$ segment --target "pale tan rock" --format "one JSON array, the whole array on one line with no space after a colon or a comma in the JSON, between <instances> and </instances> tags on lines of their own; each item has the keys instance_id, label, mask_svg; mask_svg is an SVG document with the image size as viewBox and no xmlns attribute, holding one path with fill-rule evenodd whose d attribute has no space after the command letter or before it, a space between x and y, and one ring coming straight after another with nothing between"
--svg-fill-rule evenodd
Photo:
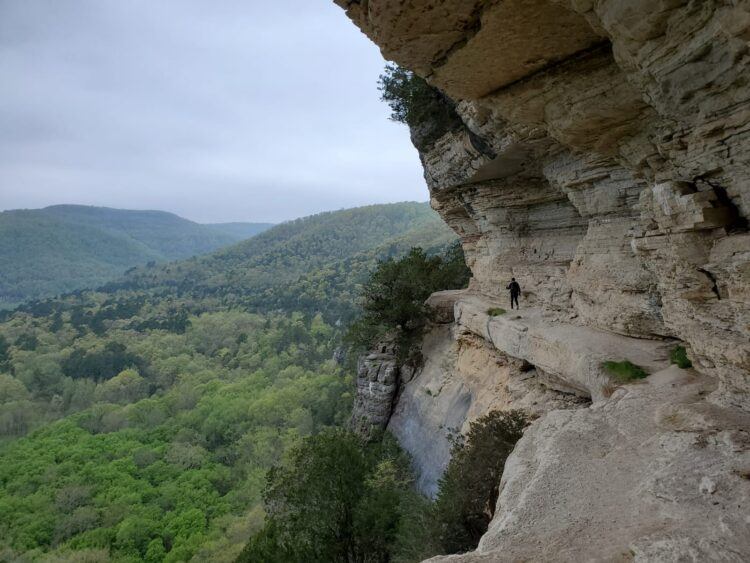
<instances>
[{"instance_id":1,"label":"pale tan rock","mask_svg":"<svg viewBox=\"0 0 750 563\"><path fill-rule=\"evenodd\" d=\"M436 495L438 482L450 458L451 438L468 431L469 423L493 410L521 409L533 418L554 409L579 408L589 403L581 398L557 392L543 385L537 371L525 362L506 356L481 338L466 332L454 333L450 325L436 325L426 335L422 345L422 352L425 362L401 391L388 424L388 429L412 457L419 490L430 497Z\"/></svg>"},{"instance_id":2,"label":"pale tan rock","mask_svg":"<svg viewBox=\"0 0 750 563\"><path fill-rule=\"evenodd\" d=\"M542 417L529 428L508 459L500 488L497 512L476 553L449 557L437 557L429 560L467 563L498 561L746 561L750 548L750 522L747 510L750 499L750 485L746 477L750 462L750 415L736 409L723 409L706 402L705 397L711 390L711 383L704 378L673 366L641 383L623 386L607 401L586 409L553 411Z\"/></svg>"},{"instance_id":3,"label":"pale tan rock","mask_svg":"<svg viewBox=\"0 0 750 563\"><path fill-rule=\"evenodd\" d=\"M604 217L590 220L586 234L576 249L576 254L567 272L567 279L572 291L572 305L576 312L575 323L624 335L651 338L657 335L666 336L675 335L663 323L661 301L657 286L657 277L631 245L633 233L638 228L638 220L628 217Z\"/></svg>"},{"instance_id":4,"label":"pale tan rock","mask_svg":"<svg viewBox=\"0 0 750 563\"><path fill-rule=\"evenodd\" d=\"M455 0L454 13L429 32L434 10L449 8L452 4L369 0L349 7L370 14L355 21L398 61L410 65L411 55L420 59L417 70L460 101L457 109L467 128L450 132L422 154L433 205L462 238L475 289L499 299L510 276L520 279L527 301L559 319L641 338L675 337L684 341L701 371L722 380L714 399L750 407L749 314L746 284L747 259L744 249L729 256L711 249L745 246L750 198L750 6L747 0L691 2L680 0L546 0L471 3ZM442 43L428 58L407 46L411 41L443 42L450 31L463 37L448 48ZM559 29L578 30L555 38L548 35L552 19ZM722 298L722 288L731 286L733 298ZM535 48L549 51L536 61Z\"/></svg>"},{"instance_id":5,"label":"pale tan rock","mask_svg":"<svg viewBox=\"0 0 750 563\"><path fill-rule=\"evenodd\" d=\"M422 153L422 161L425 179L428 185L437 190L446 184L455 185L464 183L474 176L484 166L492 159L472 144L468 130L464 129L447 133L437 140L433 147L429 151Z\"/></svg>"},{"instance_id":6,"label":"pale tan rock","mask_svg":"<svg viewBox=\"0 0 750 563\"><path fill-rule=\"evenodd\" d=\"M486 0L411 0L407 2L396 0L336 0L337 4L345 8L350 18L381 48L384 58L397 61L423 75L434 74L432 80L455 97L477 97L488 93L521 77L602 41L581 16L565 7L552 4L544 0L505 0L501 2ZM527 33L530 26L535 33Z\"/></svg>"},{"instance_id":7,"label":"pale tan rock","mask_svg":"<svg viewBox=\"0 0 750 563\"><path fill-rule=\"evenodd\" d=\"M449 324L454 322L454 315L455 303L463 294L464 290L447 290L433 293L428 298L425 303L431 311L433 316L432 321L438 324Z\"/></svg>"},{"instance_id":8,"label":"pale tan rock","mask_svg":"<svg viewBox=\"0 0 750 563\"><path fill-rule=\"evenodd\" d=\"M507 0L502 2L489 3L482 12L478 29L466 39L465 43L448 54L434 68L431 80L434 84L457 98L476 98L484 96L525 76L602 42L602 38L581 18L572 11L543 0Z\"/></svg>"},{"instance_id":9,"label":"pale tan rock","mask_svg":"<svg viewBox=\"0 0 750 563\"><path fill-rule=\"evenodd\" d=\"M379 46L386 60L395 60L423 75L428 74L433 64L443 58L457 46L463 44L479 25L479 17L488 0L414 0L407 2L396 0L333 0L346 10L348 16Z\"/></svg>"},{"instance_id":10,"label":"pale tan rock","mask_svg":"<svg viewBox=\"0 0 750 563\"><path fill-rule=\"evenodd\" d=\"M445 346L437 356L454 358L440 370L433 364L404 388L400 428L414 426L421 450L430 450L429 438L461 395L447 390L490 380L481 364L498 353L510 364L522 361L534 366L534 384L594 397L594 408L546 413L520 442L504 478L500 508L477 553L443 558L447 561L750 561L747 470L750 380L750 0L548 0L484 2L371 0L349 3L350 15L389 57L412 68L455 99L465 129L458 128L421 152L432 205L460 237L472 272L471 292L456 299L454 329L459 342L475 342L462 360ZM652 375L646 383L618 389L601 369L601 360L626 358L657 373L663 367L675 338L685 346L696 372ZM523 287L521 318L487 316L488 306L508 307L505 286L513 275ZM442 399L415 400L420 377L426 382L449 381ZM434 24L432 9L454 11ZM506 396L484 383L482 394ZM504 407L524 402L518 395Z\"/></svg>"},{"instance_id":11,"label":"pale tan rock","mask_svg":"<svg viewBox=\"0 0 750 563\"><path fill-rule=\"evenodd\" d=\"M522 304L521 310L512 310L508 307L504 314L491 316L488 311L498 303L482 295L468 292L456 302L455 311L456 327L481 337L503 353L511 357L524 360L544 372L548 378L547 384L565 391L591 397L595 402L605 399L617 383L603 366L603 362L627 360L651 373L669 366L669 353L675 344L671 341L642 340L560 321L544 316L541 310Z\"/></svg>"}]
</instances>

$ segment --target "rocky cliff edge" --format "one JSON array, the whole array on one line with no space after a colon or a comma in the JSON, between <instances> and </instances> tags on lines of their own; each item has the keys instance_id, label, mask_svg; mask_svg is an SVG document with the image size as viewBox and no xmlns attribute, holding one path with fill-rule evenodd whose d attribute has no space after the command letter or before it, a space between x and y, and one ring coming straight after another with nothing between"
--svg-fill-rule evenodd
<instances>
[{"instance_id":1,"label":"rocky cliff edge","mask_svg":"<svg viewBox=\"0 0 750 563\"><path fill-rule=\"evenodd\" d=\"M354 22L393 60L419 74L455 101L460 121L419 151L433 206L460 237L474 278L468 291L433 298L444 315L423 341L424 367L402 377L395 365L386 403L392 412L378 415L416 459L423 491L433 493L448 454L447 436L492 408L523 408L537 417L506 464L497 512L476 553L445 558L454 561L556 560L743 561L750 559L750 233L750 3L746 0L349 0L337 0ZM652 374L642 383L620 384L602 367L604 361L627 359ZM512 275L523 287L521 312L490 316L491 307L507 307L504 288ZM670 368L668 354L678 344L686 348L694 369Z\"/></svg>"}]
</instances>

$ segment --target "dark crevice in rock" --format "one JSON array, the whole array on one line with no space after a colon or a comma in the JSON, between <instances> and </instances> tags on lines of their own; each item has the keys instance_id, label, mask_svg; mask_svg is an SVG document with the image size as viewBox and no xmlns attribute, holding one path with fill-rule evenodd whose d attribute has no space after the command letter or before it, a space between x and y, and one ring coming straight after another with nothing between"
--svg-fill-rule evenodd
<instances>
[{"instance_id":1,"label":"dark crevice in rock","mask_svg":"<svg viewBox=\"0 0 750 563\"><path fill-rule=\"evenodd\" d=\"M467 128L468 132L469 139L473 147L480 153L492 159L496 158L497 154L485 140Z\"/></svg>"},{"instance_id":2,"label":"dark crevice in rock","mask_svg":"<svg viewBox=\"0 0 750 563\"><path fill-rule=\"evenodd\" d=\"M429 118L417 123L409 123L411 142L421 154L429 151L440 138L445 134L465 127L461 119L456 112L456 105L454 101L437 88L428 85L433 92L433 110Z\"/></svg>"},{"instance_id":3,"label":"dark crevice in rock","mask_svg":"<svg viewBox=\"0 0 750 563\"><path fill-rule=\"evenodd\" d=\"M714 193L716 197L716 202L715 207L722 207L727 209L729 214L728 223L725 228L728 234L735 234L747 232L749 229L748 219L743 216L738 206L729 195L726 188L709 178L709 173L695 178L696 185L704 184L710 188Z\"/></svg>"},{"instance_id":4,"label":"dark crevice in rock","mask_svg":"<svg viewBox=\"0 0 750 563\"><path fill-rule=\"evenodd\" d=\"M727 232L732 234L748 231L748 220L742 216L739 209L732 199L729 196L725 188L721 186L707 182L713 189L720 204L728 209L730 214L729 224L726 228Z\"/></svg>"},{"instance_id":5,"label":"dark crevice in rock","mask_svg":"<svg viewBox=\"0 0 750 563\"><path fill-rule=\"evenodd\" d=\"M445 64L452 54L464 47L468 42L472 38L480 31L482 26L481 19L484 10L495 3L495 1L491 1L482 3L476 7L467 20L463 30L465 33L464 37L450 45L441 55L432 62L432 68L436 69Z\"/></svg>"},{"instance_id":6,"label":"dark crevice in rock","mask_svg":"<svg viewBox=\"0 0 750 563\"><path fill-rule=\"evenodd\" d=\"M722 299L718 285L717 280L713 273L703 268L698 268L698 271L705 275L711 282L712 284L711 290L716 296L718 300Z\"/></svg>"}]
</instances>

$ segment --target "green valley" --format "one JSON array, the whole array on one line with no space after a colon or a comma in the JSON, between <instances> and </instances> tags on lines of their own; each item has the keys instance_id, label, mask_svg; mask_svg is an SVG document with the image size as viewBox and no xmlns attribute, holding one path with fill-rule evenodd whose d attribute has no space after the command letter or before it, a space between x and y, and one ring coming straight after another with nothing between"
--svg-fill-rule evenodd
<instances>
[{"instance_id":1,"label":"green valley","mask_svg":"<svg viewBox=\"0 0 750 563\"><path fill-rule=\"evenodd\" d=\"M58 298L30 302L1 315L0 340L0 560L89 561L233 561L265 521L262 497L268 469L283 462L305 436L323 435L342 425L351 414L353 371L341 362L341 336L360 309L360 289L380 260L402 257L414 246L421 246L431 255L443 253L455 243L455 236L425 203L404 203L366 207L322 214L278 225L251 239L208 255L170 263L139 266L123 277L96 290L77 291Z\"/></svg>"}]
</instances>

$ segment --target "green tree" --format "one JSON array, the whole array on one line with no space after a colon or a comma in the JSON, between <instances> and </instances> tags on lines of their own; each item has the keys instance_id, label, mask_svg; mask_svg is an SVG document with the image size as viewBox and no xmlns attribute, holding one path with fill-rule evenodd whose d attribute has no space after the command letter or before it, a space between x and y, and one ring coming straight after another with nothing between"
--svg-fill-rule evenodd
<instances>
[{"instance_id":1,"label":"green tree","mask_svg":"<svg viewBox=\"0 0 750 563\"><path fill-rule=\"evenodd\" d=\"M144 559L148 563L161 563L164 559L166 552L163 542L162 538L155 538L148 544Z\"/></svg>"},{"instance_id":2,"label":"green tree","mask_svg":"<svg viewBox=\"0 0 750 563\"><path fill-rule=\"evenodd\" d=\"M396 65L388 64L379 79L379 89L382 101L387 102L392 111L391 119L409 125L412 132L412 139L416 147L421 150L427 148L445 133L461 126L461 121L455 110L455 105L453 101L413 72Z\"/></svg>"},{"instance_id":3,"label":"green tree","mask_svg":"<svg viewBox=\"0 0 750 563\"><path fill-rule=\"evenodd\" d=\"M286 546L280 536L274 523L269 522L257 533L251 538L243 549L235 563L304 563L316 561L312 559L306 559L306 554L300 554L295 552L292 547Z\"/></svg>"},{"instance_id":4,"label":"green tree","mask_svg":"<svg viewBox=\"0 0 750 563\"><path fill-rule=\"evenodd\" d=\"M148 395L148 382L134 369L127 369L122 371L114 377L104 382L97 387L96 396L99 401L114 403L125 404L132 403Z\"/></svg>"},{"instance_id":5,"label":"green tree","mask_svg":"<svg viewBox=\"0 0 750 563\"><path fill-rule=\"evenodd\" d=\"M499 486L506 460L528 424L526 417L521 411L493 411L471 423L469 431L464 439L457 440L454 445L450 462L439 484L439 491L434 508L435 530L445 553L456 553L474 549L485 532L495 512Z\"/></svg>"},{"instance_id":6,"label":"green tree","mask_svg":"<svg viewBox=\"0 0 750 563\"><path fill-rule=\"evenodd\" d=\"M159 524L151 518L133 515L126 518L120 522L117 528L114 544L117 549L130 554L134 554L138 556L145 555L152 539L158 532Z\"/></svg>"},{"instance_id":7,"label":"green tree","mask_svg":"<svg viewBox=\"0 0 750 563\"><path fill-rule=\"evenodd\" d=\"M7 374L0 373L0 404L12 401L26 400L30 398L26 388L22 382Z\"/></svg>"},{"instance_id":8,"label":"green tree","mask_svg":"<svg viewBox=\"0 0 750 563\"><path fill-rule=\"evenodd\" d=\"M71 513L59 518L55 527L54 538L54 543L61 543L70 538L76 535L98 527L100 520L98 511L94 507L84 506L76 509Z\"/></svg>"},{"instance_id":9,"label":"green tree","mask_svg":"<svg viewBox=\"0 0 750 563\"><path fill-rule=\"evenodd\" d=\"M468 282L470 273L465 264L461 248L456 246L445 256L429 256L420 248L414 248L404 257L398 260L390 259L382 261L362 289L363 301L363 314L350 328L347 339L360 347L367 348L386 335L395 336L402 357L406 355L421 335L424 327L430 316L430 311L425 302L428 296L438 290L463 288Z\"/></svg>"},{"instance_id":10,"label":"green tree","mask_svg":"<svg viewBox=\"0 0 750 563\"><path fill-rule=\"evenodd\" d=\"M284 546L293 547L292 551L307 555L314 561L351 561L358 549L354 532L354 509L364 490L364 481L368 468L359 440L355 435L342 431L331 431L310 438L300 447L293 450L289 465L272 469L269 475L269 485L264 497L269 517L277 526L278 536Z\"/></svg>"},{"instance_id":11,"label":"green tree","mask_svg":"<svg viewBox=\"0 0 750 563\"><path fill-rule=\"evenodd\" d=\"M0 412L0 437L9 436L22 436L32 428L35 421L39 420L39 410L31 401L25 400L10 400L1 405Z\"/></svg>"},{"instance_id":12,"label":"green tree","mask_svg":"<svg viewBox=\"0 0 750 563\"><path fill-rule=\"evenodd\" d=\"M19 349L28 351L32 351L36 350L37 346L39 345L39 341L37 335L33 333L25 333L18 337L16 341L16 345Z\"/></svg>"},{"instance_id":13,"label":"green tree","mask_svg":"<svg viewBox=\"0 0 750 563\"><path fill-rule=\"evenodd\" d=\"M327 431L307 439L292 451L287 463L270 471L264 498L267 514L267 524L247 545L238 561L244 563L268 560L338 562L385 562L390 560L403 509L402 500L410 494L409 461L390 436L376 444L364 444L356 434L339 429Z\"/></svg>"},{"instance_id":14,"label":"green tree","mask_svg":"<svg viewBox=\"0 0 750 563\"><path fill-rule=\"evenodd\" d=\"M0 554L12 553L12 559L149 561L225 560L239 553L247 538L263 526L262 493L268 468L289 459L288 451L309 436L346 421L351 404L351 374L331 360L342 332L358 310L358 288L381 259L401 257L413 246L423 246L428 256L442 251L456 236L425 203L405 203L324 214L280 225L264 236L211 255L176 263L135 269L122 280L95 291L82 291L24 305L11 313L0 313L0 331L11 366L0 374ZM409 467L381 446L360 446L366 470L357 486L362 492L348 521L359 553L370 549L380 558L411 503L402 487L406 477L392 477L390 458L398 468ZM271 546L278 534L269 533L261 543ZM275 550L292 562L290 551Z\"/></svg>"},{"instance_id":15,"label":"green tree","mask_svg":"<svg viewBox=\"0 0 750 563\"><path fill-rule=\"evenodd\" d=\"M10 346L7 340L4 336L0 334L0 371L10 370L11 365Z\"/></svg>"},{"instance_id":16,"label":"green tree","mask_svg":"<svg viewBox=\"0 0 750 563\"><path fill-rule=\"evenodd\" d=\"M143 368L145 362L138 356L128 351L126 346L119 342L109 341L100 349L87 350L79 348L74 350L62 363L62 370L65 375L72 378L89 378L98 381L110 379L127 368L133 367Z\"/></svg>"}]
</instances>

